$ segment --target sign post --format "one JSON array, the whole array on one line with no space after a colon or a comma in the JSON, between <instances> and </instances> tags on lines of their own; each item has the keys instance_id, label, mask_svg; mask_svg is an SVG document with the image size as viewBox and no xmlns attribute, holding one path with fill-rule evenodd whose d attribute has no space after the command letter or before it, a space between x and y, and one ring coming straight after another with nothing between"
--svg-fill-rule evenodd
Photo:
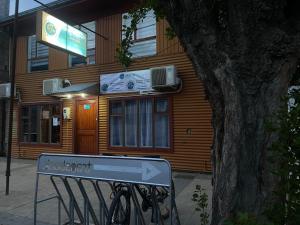
<instances>
[{"instance_id":1,"label":"sign post","mask_svg":"<svg viewBox=\"0 0 300 225\"><path fill-rule=\"evenodd\" d=\"M58 206L59 210L58 217L58 224L61 224L61 220L60 205L62 205L69 220L67 224L75 224L75 213L80 224L89 224L90 218L95 225L106 224L106 221L112 220L111 216L115 209L113 201L109 209L104 194L111 197L114 192L115 203L119 200L120 194L129 193L129 201L133 201L135 216L133 221L135 225L144 225L146 216L142 211L142 201L138 199L137 192L140 193L142 199L148 198L145 192L140 188L146 188L151 196L153 202L152 212L157 214L157 219L161 218L161 210L158 204L158 198L163 198L162 202L168 202L169 216L168 223L173 225L173 210L180 225L179 219L176 206L174 188L172 180L172 172L171 167L168 161L159 158L108 156L73 155L67 154L41 154L38 160L35 197L34 204L34 225L37 225L37 218L38 204L54 199L58 199ZM39 175L49 176L57 195L42 199L38 199L39 181ZM77 200L74 188L78 188L83 197L82 204ZM69 207L63 194L61 189L68 193ZM96 210L93 200L98 201L100 207ZM91 187L90 184L95 189L87 194L87 187ZM102 184L109 184L111 190L107 192L107 186ZM123 185L124 189L118 189L119 185ZM105 187L106 192L101 191ZM160 191L156 188L160 186ZM92 198L92 193L96 194ZM99 215L96 214L99 209ZM160 197L156 196L160 193Z\"/></svg>"},{"instance_id":2,"label":"sign post","mask_svg":"<svg viewBox=\"0 0 300 225\"><path fill-rule=\"evenodd\" d=\"M11 87L10 90L10 99L9 120L8 141L7 161L6 174L6 195L9 195L10 176L11 170L11 164L12 144L12 138L13 120L14 102L15 82L15 77L16 59L16 55L17 37L19 10L19 0L16 0L15 7L14 27L12 39L12 45L11 49L12 53L11 59L10 80Z\"/></svg>"},{"instance_id":3,"label":"sign post","mask_svg":"<svg viewBox=\"0 0 300 225\"><path fill-rule=\"evenodd\" d=\"M171 187L172 182L171 173L171 167L168 161L161 159L130 157L100 156L65 155L63 154L43 154L39 157L37 174L51 175L55 175L69 177L85 178L97 180L114 181L142 184L163 186L167 187Z\"/></svg>"}]
</instances>

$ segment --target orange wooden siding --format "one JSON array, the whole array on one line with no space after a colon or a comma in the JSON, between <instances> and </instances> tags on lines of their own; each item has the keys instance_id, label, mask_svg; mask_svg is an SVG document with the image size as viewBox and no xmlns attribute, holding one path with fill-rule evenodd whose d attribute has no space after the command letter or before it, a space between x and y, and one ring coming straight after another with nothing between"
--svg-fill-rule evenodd
<instances>
[{"instance_id":1,"label":"orange wooden siding","mask_svg":"<svg viewBox=\"0 0 300 225\"><path fill-rule=\"evenodd\" d=\"M102 64L113 63L117 61L116 56L116 50L121 40L121 36L122 18L121 14L115 14L117 15L108 16L97 20L96 31L101 34L103 34L109 39L107 40L101 37L97 36L96 37L96 47L97 51L96 58L96 63L98 64Z\"/></svg>"},{"instance_id":2,"label":"orange wooden siding","mask_svg":"<svg viewBox=\"0 0 300 225\"><path fill-rule=\"evenodd\" d=\"M54 49L55 48L49 48L49 56L48 60L49 64L49 69L50 71L53 70L67 69L68 67L68 54L62 51Z\"/></svg>"},{"instance_id":3,"label":"orange wooden siding","mask_svg":"<svg viewBox=\"0 0 300 225\"><path fill-rule=\"evenodd\" d=\"M27 52L28 54L27 45L27 37L21 37L17 39L16 56L16 74L22 74L27 72Z\"/></svg>"},{"instance_id":4,"label":"orange wooden siding","mask_svg":"<svg viewBox=\"0 0 300 225\"><path fill-rule=\"evenodd\" d=\"M169 25L167 21L166 20L162 20L157 23L157 54L160 55L168 55L175 54L180 52L184 52L184 50L179 41L177 37L176 37L171 40L170 41L168 37L166 34L166 30Z\"/></svg>"},{"instance_id":5,"label":"orange wooden siding","mask_svg":"<svg viewBox=\"0 0 300 225\"><path fill-rule=\"evenodd\" d=\"M157 24L157 55L152 57L147 57L138 59L130 66L129 70L138 70L173 64L178 69L178 74L183 81L183 92L173 95L173 135L174 151L162 153L162 156L171 161L173 167L180 170L197 171L210 171L211 167L210 162L210 150L212 142L211 111L210 107L206 99L202 82L196 76L192 64L184 52L177 39L169 40L165 37L165 29L167 25L166 21L162 21ZM115 57L115 50L120 42L121 34L121 14L119 14L97 19L97 31L110 39L106 40L99 37L96 38L96 65L83 66L75 68L68 68L68 56L66 53L52 49L49 50L49 70L39 72L27 73L27 37L19 37L17 50L18 54L17 73L16 81L17 87L21 89L23 103L53 101L53 98L42 95L42 90L43 80L58 77L70 80L72 84L91 82L99 82L100 74L113 73L123 71L122 66L117 61ZM41 152L72 153L73 149L72 131L73 119L62 122L62 142L60 147L45 147L30 145L19 145L17 138L18 105L15 106L13 141L13 157L36 158ZM113 96L99 96L99 137L98 141L100 153L109 152L113 152L107 149L108 132L107 123L107 98ZM72 100L63 100L63 105L71 107L73 106ZM134 155L138 155L142 153L137 152L129 152ZM124 150L118 153L124 154ZM148 154L154 154L152 151ZM112 95L116 97L120 95Z\"/></svg>"}]
</instances>

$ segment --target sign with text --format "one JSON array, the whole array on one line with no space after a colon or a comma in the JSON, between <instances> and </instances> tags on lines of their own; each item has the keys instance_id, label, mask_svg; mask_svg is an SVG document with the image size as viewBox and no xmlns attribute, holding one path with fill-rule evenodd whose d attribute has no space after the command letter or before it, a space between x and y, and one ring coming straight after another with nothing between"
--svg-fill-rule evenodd
<instances>
[{"instance_id":1,"label":"sign with text","mask_svg":"<svg viewBox=\"0 0 300 225\"><path fill-rule=\"evenodd\" d=\"M100 94L121 93L133 92L146 91L151 91L152 89L150 79L150 70L141 70L137 71L123 72L118 73L106 74L100 75Z\"/></svg>"},{"instance_id":2,"label":"sign with text","mask_svg":"<svg viewBox=\"0 0 300 225\"><path fill-rule=\"evenodd\" d=\"M61 50L68 51L69 53L81 56L86 57L87 53L87 34L72 26L43 11L39 11L37 14L36 35L38 41L46 45L61 49Z\"/></svg>"},{"instance_id":3,"label":"sign with text","mask_svg":"<svg viewBox=\"0 0 300 225\"><path fill-rule=\"evenodd\" d=\"M83 178L99 180L115 181L124 182L155 185L170 187L171 185L171 168L169 162L163 159L128 157L104 156L69 155L57 154L43 154L39 156L38 165L38 173L41 174L62 176Z\"/></svg>"}]
</instances>

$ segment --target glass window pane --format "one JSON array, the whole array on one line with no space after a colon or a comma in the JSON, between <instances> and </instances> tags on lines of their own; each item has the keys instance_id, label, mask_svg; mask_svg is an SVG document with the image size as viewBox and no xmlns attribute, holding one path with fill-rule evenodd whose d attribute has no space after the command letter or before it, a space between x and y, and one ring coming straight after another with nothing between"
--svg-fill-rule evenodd
<instances>
[{"instance_id":1,"label":"glass window pane","mask_svg":"<svg viewBox=\"0 0 300 225\"><path fill-rule=\"evenodd\" d=\"M129 51L133 54L133 58L137 58L139 57L155 55L156 53L156 39L151 39L153 40L150 40L139 42L134 43L129 49Z\"/></svg>"},{"instance_id":2,"label":"glass window pane","mask_svg":"<svg viewBox=\"0 0 300 225\"><path fill-rule=\"evenodd\" d=\"M125 37L124 26L129 27L131 26L131 22L132 18L130 17L129 17L128 13L126 13L122 15L122 39L126 38ZM134 38L134 33L132 36L133 40Z\"/></svg>"},{"instance_id":3,"label":"glass window pane","mask_svg":"<svg viewBox=\"0 0 300 225\"><path fill-rule=\"evenodd\" d=\"M95 42L96 36L92 31L96 32L96 22L94 21L92 21L87 23L82 24L82 26L75 26L79 28L79 29L87 34L87 58L78 56L70 55L69 58L70 66L73 67L77 65L95 64L95 46L96 46ZM86 28L82 27L85 26Z\"/></svg>"},{"instance_id":4,"label":"glass window pane","mask_svg":"<svg viewBox=\"0 0 300 225\"><path fill-rule=\"evenodd\" d=\"M48 46L38 43L37 44L37 57L43 57L48 56Z\"/></svg>"},{"instance_id":5,"label":"glass window pane","mask_svg":"<svg viewBox=\"0 0 300 225\"><path fill-rule=\"evenodd\" d=\"M53 116L51 121L51 143L59 143L60 141L60 119L61 118Z\"/></svg>"},{"instance_id":6,"label":"glass window pane","mask_svg":"<svg viewBox=\"0 0 300 225\"><path fill-rule=\"evenodd\" d=\"M57 105L55 105L51 106L52 110L52 115L60 116L61 114L61 108L59 104Z\"/></svg>"},{"instance_id":7,"label":"glass window pane","mask_svg":"<svg viewBox=\"0 0 300 225\"><path fill-rule=\"evenodd\" d=\"M88 49L87 52L87 64L95 64L95 49Z\"/></svg>"},{"instance_id":8,"label":"glass window pane","mask_svg":"<svg viewBox=\"0 0 300 225\"><path fill-rule=\"evenodd\" d=\"M38 142L39 126L40 115L39 112L40 108L37 106L32 106L31 109L30 122L31 120L30 133L30 142Z\"/></svg>"},{"instance_id":9,"label":"glass window pane","mask_svg":"<svg viewBox=\"0 0 300 225\"><path fill-rule=\"evenodd\" d=\"M81 30L87 34L87 39L88 43L87 44L87 48L90 49L95 48L95 33L91 32L90 30L96 31L96 22L94 21L92 21L87 23L81 24L84 26L90 29L88 30L83 27L81 27Z\"/></svg>"},{"instance_id":10,"label":"glass window pane","mask_svg":"<svg viewBox=\"0 0 300 225\"><path fill-rule=\"evenodd\" d=\"M168 99L157 99L156 102L156 112L168 112Z\"/></svg>"},{"instance_id":11,"label":"glass window pane","mask_svg":"<svg viewBox=\"0 0 300 225\"><path fill-rule=\"evenodd\" d=\"M28 38L28 68L29 72L36 71L44 70L48 70L48 58L49 50L48 46L41 44L36 42L36 36L34 35L29 37Z\"/></svg>"},{"instance_id":12,"label":"glass window pane","mask_svg":"<svg viewBox=\"0 0 300 225\"><path fill-rule=\"evenodd\" d=\"M139 39L155 36L156 36L156 18L153 10L152 10L148 12L146 16L137 26L136 34L136 38Z\"/></svg>"},{"instance_id":13,"label":"glass window pane","mask_svg":"<svg viewBox=\"0 0 300 225\"><path fill-rule=\"evenodd\" d=\"M51 120L47 119L42 119L41 122L41 142L44 143L49 143L49 121Z\"/></svg>"},{"instance_id":14,"label":"glass window pane","mask_svg":"<svg viewBox=\"0 0 300 225\"><path fill-rule=\"evenodd\" d=\"M21 110L22 115L21 116L21 142L44 143L60 143L60 129L61 123L60 125L61 113L61 104L56 104L54 105L50 104L48 105L36 105L27 107L23 106Z\"/></svg>"},{"instance_id":15,"label":"glass window pane","mask_svg":"<svg viewBox=\"0 0 300 225\"><path fill-rule=\"evenodd\" d=\"M125 146L134 147L132 146L137 146L137 104L135 100L125 101Z\"/></svg>"},{"instance_id":16,"label":"glass window pane","mask_svg":"<svg viewBox=\"0 0 300 225\"><path fill-rule=\"evenodd\" d=\"M29 142L29 119L22 119L21 124L21 142Z\"/></svg>"},{"instance_id":17,"label":"glass window pane","mask_svg":"<svg viewBox=\"0 0 300 225\"><path fill-rule=\"evenodd\" d=\"M76 56L74 55L70 55L70 61L71 67L82 65L86 65L87 62L85 57Z\"/></svg>"},{"instance_id":18,"label":"glass window pane","mask_svg":"<svg viewBox=\"0 0 300 225\"><path fill-rule=\"evenodd\" d=\"M169 145L169 116L167 115L159 115L158 113L155 117L155 147L164 148L169 147L170 143Z\"/></svg>"},{"instance_id":19,"label":"glass window pane","mask_svg":"<svg viewBox=\"0 0 300 225\"><path fill-rule=\"evenodd\" d=\"M41 142L44 143L49 143L49 125L50 127L49 121L51 116L51 112L50 107L49 105L45 105L40 108L42 108L41 115L41 132L40 134L41 138Z\"/></svg>"},{"instance_id":20,"label":"glass window pane","mask_svg":"<svg viewBox=\"0 0 300 225\"><path fill-rule=\"evenodd\" d=\"M22 107L21 114L21 116L22 118L30 116L29 115L29 108L27 107Z\"/></svg>"},{"instance_id":21,"label":"glass window pane","mask_svg":"<svg viewBox=\"0 0 300 225\"><path fill-rule=\"evenodd\" d=\"M123 132L122 121L122 117L118 116L111 116L110 119L110 145L113 146L123 146Z\"/></svg>"},{"instance_id":22,"label":"glass window pane","mask_svg":"<svg viewBox=\"0 0 300 225\"><path fill-rule=\"evenodd\" d=\"M132 38L136 41L129 50L133 55L132 57L135 58L154 55L156 54L156 20L153 9L149 11L145 18L137 25L137 29L135 33ZM123 14L122 25L127 27L131 25L131 18L127 16L129 15L127 13ZM154 37L153 39L144 41L138 41L141 39L146 38L149 37ZM123 30L122 35L122 39L124 39L125 35ZM121 28L124 29L124 27Z\"/></svg>"},{"instance_id":23,"label":"glass window pane","mask_svg":"<svg viewBox=\"0 0 300 225\"><path fill-rule=\"evenodd\" d=\"M35 58L36 56L36 39L35 35L28 37L28 59Z\"/></svg>"},{"instance_id":24,"label":"glass window pane","mask_svg":"<svg viewBox=\"0 0 300 225\"><path fill-rule=\"evenodd\" d=\"M45 59L37 59L29 61L30 71L35 71L48 70L48 58L43 58Z\"/></svg>"},{"instance_id":25,"label":"glass window pane","mask_svg":"<svg viewBox=\"0 0 300 225\"><path fill-rule=\"evenodd\" d=\"M143 147L151 147L153 146L152 129L153 114L152 99L146 99L140 101L140 113L139 111L140 121L140 146Z\"/></svg>"},{"instance_id":26,"label":"glass window pane","mask_svg":"<svg viewBox=\"0 0 300 225\"><path fill-rule=\"evenodd\" d=\"M123 107L122 102L118 101L119 102L111 102L110 105L111 114L114 115L118 115L122 114L123 110Z\"/></svg>"}]
</instances>

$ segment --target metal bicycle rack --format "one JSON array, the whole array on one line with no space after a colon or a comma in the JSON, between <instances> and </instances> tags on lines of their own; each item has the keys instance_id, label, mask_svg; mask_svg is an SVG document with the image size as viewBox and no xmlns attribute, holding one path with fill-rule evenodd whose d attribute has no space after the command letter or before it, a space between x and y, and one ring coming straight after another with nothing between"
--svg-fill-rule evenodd
<instances>
[{"instance_id":1,"label":"metal bicycle rack","mask_svg":"<svg viewBox=\"0 0 300 225\"><path fill-rule=\"evenodd\" d=\"M113 183L116 182L124 184L130 189L131 197L131 201L133 204L133 218L129 223L136 225L146 225L145 215L141 208L141 203L137 194L137 190L136 185L144 185L150 188L158 187L162 187L168 190L169 219L164 222L158 221L156 225L164 225L166 224L175 225L172 214L175 212L176 225L180 225L175 199L175 194L172 182L172 172L169 162L163 159L113 156L95 156L77 155L55 154L41 154L38 160L34 205L34 225L38 225L37 220L39 205L48 201L57 199L57 224L72 225L106 225L109 212L109 200L113 191ZM54 190L54 195L42 198L38 195L39 190L40 176L48 176ZM161 217L158 202L154 201L155 208L154 212L158 219ZM62 224L62 212L64 212L66 221Z\"/></svg>"}]
</instances>

